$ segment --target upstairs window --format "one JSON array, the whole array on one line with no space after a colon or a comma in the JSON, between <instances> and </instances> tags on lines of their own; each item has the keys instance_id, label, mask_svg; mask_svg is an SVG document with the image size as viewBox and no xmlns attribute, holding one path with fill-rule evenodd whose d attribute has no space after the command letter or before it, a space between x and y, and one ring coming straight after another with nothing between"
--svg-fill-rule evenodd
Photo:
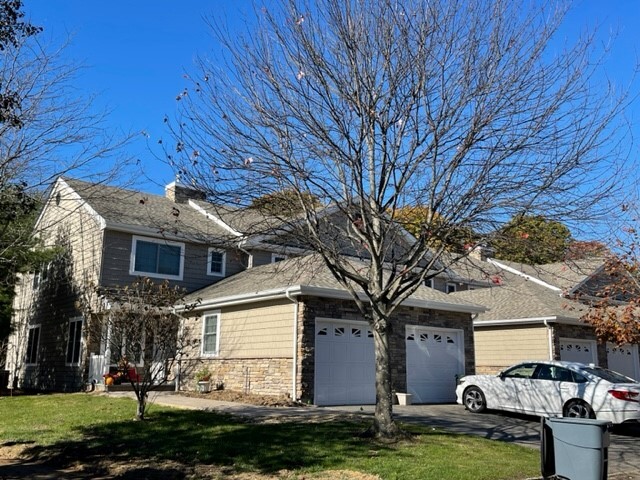
<instances>
[{"instance_id":1,"label":"upstairs window","mask_svg":"<svg viewBox=\"0 0 640 480\"><path fill-rule=\"evenodd\" d=\"M82 331L82 325L83 323L82 318L70 319L69 326L67 347L66 360L66 365L79 365L80 361Z\"/></svg>"},{"instance_id":2,"label":"upstairs window","mask_svg":"<svg viewBox=\"0 0 640 480\"><path fill-rule=\"evenodd\" d=\"M455 283L447 283L446 286L446 293L453 293L457 291L457 287Z\"/></svg>"},{"instance_id":3,"label":"upstairs window","mask_svg":"<svg viewBox=\"0 0 640 480\"><path fill-rule=\"evenodd\" d=\"M217 276L224 277L226 269L226 254L224 251L210 248L208 254L208 261L207 274L213 276Z\"/></svg>"},{"instance_id":4,"label":"upstairs window","mask_svg":"<svg viewBox=\"0 0 640 480\"><path fill-rule=\"evenodd\" d=\"M30 327L28 332L27 347L26 356L25 360L26 364L36 364L38 359L39 342L40 332L40 325Z\"/></svg>"},{"instance_id":5,"label":"upstairs window","mask_svg":"<svg viewBox=\"0 0 640 480\"><path fill-rule=\"evenodd\" d=\"M184 244L175 242L138 237L133 236L132 255L130 274L169 279L181 280L183 275L184 253Z\"/></svg>"},{"instance_id":6,"label":"upstairs window","mask_svg":"<svg viewBox=\"0 0 640 480\"><path fill-rule=\"evenodd\" d=\"M288 257L287 255L272 253L271 259L271 263L276 263L287 259Z\"/></svg>"}]
</instances>

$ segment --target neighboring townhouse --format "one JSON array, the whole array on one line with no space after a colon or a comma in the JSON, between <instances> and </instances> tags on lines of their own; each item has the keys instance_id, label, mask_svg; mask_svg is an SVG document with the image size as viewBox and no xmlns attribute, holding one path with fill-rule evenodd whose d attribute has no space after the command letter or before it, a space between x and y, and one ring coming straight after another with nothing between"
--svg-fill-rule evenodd
<instances>
[{"instance_id":1,"label":"neighboring townhouse","mask_svg":"<svg viewBox=\"0 0 640 480\"><path fill-rule=\"evenodd\" d=\"M456 293L455 297L486 306L488 310L478 315L474 321L476 353L476 368L479 373L495 373L519 361L548 359L575 361L598 364L628 375L634 378L640 378L640 362L637 345L620 346L599 343L592 327L581 320L601 286L610 280L605 272L603 259L594 259L562 262L539 266L526 265L483 257L467 262L457 268L459 274L480 280L485 279L491 287Z\"/></svg>"},{"instance_id":2,"label":"neighboring townhouse","mask_svg":"<svg viewBox=\"0 0 640 480\"><path fill-rule=\"evenodd\" d=\"M318 259L304 250L303 245L274 218L267 219L248 209L219 207L204 201L204 195L176 182L166 187L165 197L60 177L52 187L36 225L36 233L46 245L59 247L58 259L34 274L22 276L17 287L13 334L8 362L14 384L26 388L73 391L82 387L85 382L102 382L102 376L126 354L131 360L131 344L141 339L124 339L117 349L87 328L86 305L112 307L118 300L109 296L110 287L128 285L141 276L160 281L167 280L192 292L188 298L203 300L186 324L197 346L184 357L183 370L178 373L179 389L194 389L193 371L207 364L228 389L287 395L320 404L375 403L373 334L348 295ZM446 272L415 292L395 314L392 338L394 389L414 394L416 403L452 401L456 376L475 372L472 316L484 311L483 307L445 294L467 288L462 277ZM344 244L345 250L361 268L367 268L366 253ZM399 233L398 248L405 248L411 237ZM255 228L261 221L269 224L270 235L256 234L265 228ZM328 208L324 215L340 215Z\"/></svg>"}]
</instances>

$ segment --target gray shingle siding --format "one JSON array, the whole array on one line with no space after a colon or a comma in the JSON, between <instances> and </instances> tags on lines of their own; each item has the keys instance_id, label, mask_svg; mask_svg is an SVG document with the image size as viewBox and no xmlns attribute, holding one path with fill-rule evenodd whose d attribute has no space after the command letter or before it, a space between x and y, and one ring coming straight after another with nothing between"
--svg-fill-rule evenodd
<instances>
[{"instance_id":1,"label":"gray shingle siding","mask_svg":"<svg viewBox=\"0 0 640 480\"><path fill-rule=\"evenodd\" d=\"M134 234L107 229L104 239L102 272L100 284L104 286L123 285L132 283L139 275L130 275L131 254ZM219 281L223 278L207 274L208 251L209 247L205 245L184 242L184 266L182 280L171 280L172 284L178 285L190 292ZM226 250L226 259L225 276L229 276L244 269L246 264L246 255L235 250ZM154 238L135 235L140 238Z\"/></svg>"}]
</instances>

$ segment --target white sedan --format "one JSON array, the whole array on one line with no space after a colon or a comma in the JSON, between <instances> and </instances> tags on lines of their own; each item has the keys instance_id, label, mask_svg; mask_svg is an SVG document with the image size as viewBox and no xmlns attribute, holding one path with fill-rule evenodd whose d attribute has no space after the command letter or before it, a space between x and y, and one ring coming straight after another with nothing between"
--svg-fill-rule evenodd
<instances>
[{"instance_id":1,"label":"white sedan","mask_svg":"<svg viewBox=\"0 0 640 480\"><path fill-rule=\"evenodd\" d=\"M503 410L532 415L548 417L564 416L569 417L593 418L619 423L640 420L640 383L621 374L592 365L571 362L553 361L527 361L509 368L496 375L473 375L460 378L456 389L457 403L463 404L470 412L479 413L487 409Z\"/></svg>"}]
</instances>

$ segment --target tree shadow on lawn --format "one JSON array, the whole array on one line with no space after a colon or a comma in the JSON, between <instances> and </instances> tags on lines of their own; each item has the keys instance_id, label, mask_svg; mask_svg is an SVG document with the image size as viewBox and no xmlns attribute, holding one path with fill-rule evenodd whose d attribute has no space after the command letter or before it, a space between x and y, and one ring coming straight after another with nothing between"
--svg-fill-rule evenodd
<instances>
[{"instance_id":1,"label":"tree shadow on lawn","mask_svg":"<svg viewBox=\"0 0 640 480\"><path fill-rule=\"evenodd\" d=\"M131 460L147 460L176 462L182 465L206 464L221 467L232 467L237 471L249 471L272 474L282 470L292 470L302 467L318 466L324 469L339 467L344 458L370 457L372 449L378 452L387 449L394 449L394 445L383 445L359 438L359 434L365 430L366 425L362 423L337 422L325 423L247 423L230 416L206 412L180 410L156 412L145 421L111 422L79 429L82 436L81 440L62 441L51 445L29 447L23 452L33 460L62 468L82 462L87 465L97 465L109 460L115 463L125 463Z\"/></svg>"}]
</instances>

